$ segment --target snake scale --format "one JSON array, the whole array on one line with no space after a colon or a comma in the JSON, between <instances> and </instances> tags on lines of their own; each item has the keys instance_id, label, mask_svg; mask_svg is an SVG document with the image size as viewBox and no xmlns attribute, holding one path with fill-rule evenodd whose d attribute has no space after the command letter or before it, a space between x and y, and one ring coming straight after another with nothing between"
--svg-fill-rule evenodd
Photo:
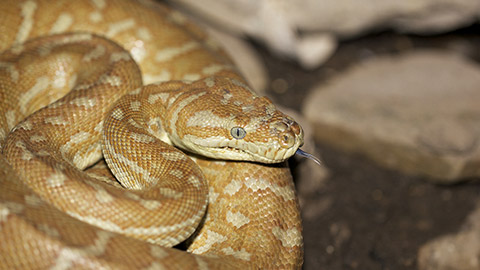
<instances>
[{"instance_id":1,"label":"snake scale","mask_svg":"<svg viewBox=\"0 0 480 270\"><path fill-rule=\"evenodd\" d=\"M159 3L146 1L108 0L75 1L3 0L0 9L0 179L0 269L300 269L303 261L302 230L298 204L289 168L284 161L295 153L303 141L303 133L296 121L277 110L268 98L256 96L220 47L198 28L179 13ZM180 243L183 249L172 248Z\"/></svg>"}]
</instances>

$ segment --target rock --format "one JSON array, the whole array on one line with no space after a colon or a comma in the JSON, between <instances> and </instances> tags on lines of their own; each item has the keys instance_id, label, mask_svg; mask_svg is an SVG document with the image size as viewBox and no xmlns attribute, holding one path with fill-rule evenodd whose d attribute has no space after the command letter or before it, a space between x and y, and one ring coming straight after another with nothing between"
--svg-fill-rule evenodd
<instances>
[{"instance_id":1,"label":"rock","mask_svg":"<svg viewBox=\"0 0 480 270\"><path fill-rule=\"evenodd\" d=\"M418 265L420 270L448 270L452 269L461 270L476 270L480 269L480 205L479 203L475 212L470 216L467 222L459 233L440 237L439 238L428 243L421 247L418 254Z\"/></svg>"},{"instance_id":2,"label":"rock","mask_svg":"<svg viewBox=\"0 0 480 270\"><path fill-rule=\"evenodd\" d=\"M420 34L433 34L447 31L471 24L478 20L480 12L480 2L475 0L412 0L398 1L366 0L362 1L350 0L303 0L307 5L295 4L296 8L290 5L289 20L293 22L301 29L305 31L312 31L320 29L329 29L325 32L334 33L338 36L347 37L355 36L371 29L384 29L389 28L404 32Z\"/></svg>"},{"instance_id":3,"label":"rock","mask_svg":"<svg viewBox=\"0 0 480 270\"><path fill-rule=\"evenodd\" d=\"M364 154L380 164L409 173L427 176L440 183L452 183L462 178L480 176L480 67L459 56L443 51L419 51L393 57L385 57L370 59L349 70L326 85L319 86L305 99L304 114L314 125L316 139L343 149Z\"/></svg>"},{"instance_id":4,"label":"rock","mask_svg":"<svg viewBox=\"0 0 480 270\"><path fill-rule=\"evenodd\" d=\"M292 57L297 59L297 60L303 68L311 70L317 67L322 64L329 59L331 55L335 52L337 45L337 39L334 35L323 33L314 33L301 37L297 37L296 39L294 50Z\"/></svg>"},{"instance_id":5,"label":"rock","mask_svg":"<svg viewBox=\"0 0 480 270\"><path fill-rule=\"evenodd\" d=\"M188 12L192 13L220 29L233 34L252 37L263 42L274 52L282 56L295 59L304 67L308 69L317 67L329 58L336 48L337 40L335 36L325 31L317 31L312 34L299 35L297 26L291 22L289 16L291 9L291 3L282 1L215 1L207 0L202 2L187 0L171 0L172 4L185 8ZM295 3L294 8L300 6Z\"/></svg>"},{"instance_id":6,"label":"rock","mask_svg":"<svg viewBox=\"0 0 480 270\"><path fill-rule=\"evenodd\" d=\"M169 0L174 4L179 5L219 27L240 35L247 35L263 42L273 51L282 55L296 59L304 68L313 68L319 66L335 51L337 39L350 38L372 30L387 29L392 29L404 32L420 34L434 34L452 30L469 25L478 20L480 13L480 0L410 0L400 1L366 0L362 1L350 0L304 0L294 1L280 0L272 1L268 0L252 1L225 0L221 1L215 0L194 1L190 0Z\"/></svg>"}]
</instances>

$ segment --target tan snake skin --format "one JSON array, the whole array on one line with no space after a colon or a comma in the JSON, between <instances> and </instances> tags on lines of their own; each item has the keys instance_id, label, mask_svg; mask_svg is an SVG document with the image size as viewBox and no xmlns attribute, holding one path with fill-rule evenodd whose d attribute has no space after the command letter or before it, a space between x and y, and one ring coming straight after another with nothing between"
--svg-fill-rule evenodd
<instances>
[{"instance_id":1,"label":"tan snake skin","mask_svg":"<svg viewBox=\"0 0 480 270\"><path fill-rule=\"evenodd\" d=\"M303 132L295 121L277 110L268 99L256 96L238 73L226 54L208 37L177 12L159 4L146 1L106 0L76 1L7 1L0 3L0 145L0 269L300 269L303 261L302 230L298 205L289 168L283 161L293 155L303 141ZM183 241L186 251L172 248Z\"/></svg>"}]
</instances>

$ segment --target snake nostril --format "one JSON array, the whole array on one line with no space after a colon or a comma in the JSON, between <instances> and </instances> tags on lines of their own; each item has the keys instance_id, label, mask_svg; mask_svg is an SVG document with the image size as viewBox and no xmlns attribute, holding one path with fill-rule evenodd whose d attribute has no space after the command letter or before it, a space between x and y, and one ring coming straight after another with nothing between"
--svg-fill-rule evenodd
<instances>
[{"instance_id":1,"label":"snake nostril","mask_svg":"<svg viewBox=\"0 0 480 270\"><path fill-rule=\"evenodd\" d=\"M290 136L289 134L285 134L281 136L281 146L285 148L289 148L291 147L295 144L295 140L294 136Z\"/></svg>"}]
</instances>

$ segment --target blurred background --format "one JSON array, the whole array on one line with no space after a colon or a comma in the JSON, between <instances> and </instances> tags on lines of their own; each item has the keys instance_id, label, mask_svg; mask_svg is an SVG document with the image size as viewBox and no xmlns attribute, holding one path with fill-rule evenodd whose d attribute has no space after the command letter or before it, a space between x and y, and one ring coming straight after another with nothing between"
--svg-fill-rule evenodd
<instances>
[{"instance_id":1,"label":"blurred background","mask_svg":"<svg viewBox=\"0 0 480 270\"><path fill-rule=\"evenodd\" d=\"M302 158L290 160L304 217L305 269L480 269L480 144L480 1L476 0L299 0L295 1L277 0L170 0L171 3L208 28L230 53L257 92L268 96L300 122L306 132L305 150L319 157L323 163L322 167Z\"/></svg>"}]
</instances>

